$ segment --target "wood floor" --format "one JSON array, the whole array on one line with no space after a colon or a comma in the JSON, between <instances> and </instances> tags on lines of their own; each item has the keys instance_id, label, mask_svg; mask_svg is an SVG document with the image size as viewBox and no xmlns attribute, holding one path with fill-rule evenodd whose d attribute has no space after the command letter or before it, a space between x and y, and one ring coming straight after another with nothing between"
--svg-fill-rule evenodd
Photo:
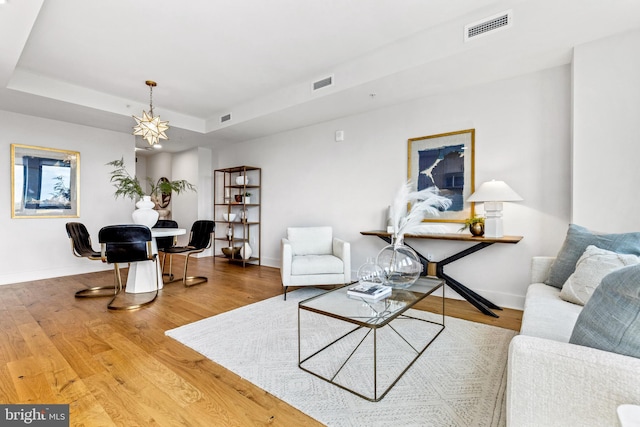
<instances>
[{"instance_id":1,"label":"wood floor","mask_svg":"<svg viewBox=\"0 0 640 427\"><path fill-rule=\"evenodd\" d=\"M117 312L105 309L109 298L76 299L73 294L84 287L112 285L114 275L110 271L43 280L0 287L0 403L25 403L70 404L70 421L73 426L256 426L265 425L288 426L317 426L321 424L292 407L190 349L165 336L167 330L281 294L279 270L267 267L241 267L210 258L190 260L189 274L208 276L209 282L189 288L176 284L167 285L153 304L139 310ZM446 300L446 315L518 330L522 312L515 310L501 310L499 319L482 315L465 301ZM442 305L435 301L429 304L425 302L421 309L435 311ZM183 257L174 257L174 271L180 271Z\"/></svg>"}]
</instances>

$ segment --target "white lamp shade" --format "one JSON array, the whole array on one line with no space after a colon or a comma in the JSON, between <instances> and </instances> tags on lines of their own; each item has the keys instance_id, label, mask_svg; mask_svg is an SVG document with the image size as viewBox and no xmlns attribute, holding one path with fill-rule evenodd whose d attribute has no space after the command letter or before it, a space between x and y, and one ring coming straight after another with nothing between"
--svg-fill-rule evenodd
<instances>
[{"instance_id":1,"label":"white lamp shade","mask_svg":"<svg viewBox=\"0 0 640 427\"><path fill-rule=\"evenodd\" d=\"M510 187L503 181L492 180L492 181L485 182L466 200L469 202L488 202L497 201L501 202L510 201L521 201L524 199L520 196Z\"/></svg>"}]
</instances>

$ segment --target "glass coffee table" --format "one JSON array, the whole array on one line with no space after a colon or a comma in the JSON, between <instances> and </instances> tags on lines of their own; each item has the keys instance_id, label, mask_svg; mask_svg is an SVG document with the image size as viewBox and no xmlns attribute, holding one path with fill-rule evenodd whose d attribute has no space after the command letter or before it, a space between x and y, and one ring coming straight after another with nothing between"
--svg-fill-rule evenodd
<instances>
[{"instance_id":1,"label":"glass coffee table","mask_svg":"<svg viewBox=\"0 0 640 427\"><path fill-rule=\"evenodd\" d=\"M444 281L436 278L422 278L407 290L394 289L391 295L376 301L347 295L347 289L357 283L338 288L300 302L298 308L298 366L303 370L365 399L376 402L383 398L444 329ZM407 314L407 310L442 287L442 313L438 315L416 310Z\"/></svg>"}]
</instances>

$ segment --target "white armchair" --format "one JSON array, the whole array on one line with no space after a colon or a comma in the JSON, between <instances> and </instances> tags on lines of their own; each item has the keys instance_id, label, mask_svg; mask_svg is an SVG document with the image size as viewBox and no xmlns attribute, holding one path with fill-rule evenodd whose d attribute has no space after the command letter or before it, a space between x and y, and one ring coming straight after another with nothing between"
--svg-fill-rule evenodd
<instances>
[{"instance_id":1,"label":"white armchair","mask_svg":"<svg viewBox=\"0 0 640 427\"><path fill-rule=\"evenodd\" d=\"M281 276L285 301L288 286L304 286L345 284L351 281L350 243L333 237L332 227L328 226L321 227L291 227L287 229L287 237L281 240Z\"/></svg>"}]
</instances>

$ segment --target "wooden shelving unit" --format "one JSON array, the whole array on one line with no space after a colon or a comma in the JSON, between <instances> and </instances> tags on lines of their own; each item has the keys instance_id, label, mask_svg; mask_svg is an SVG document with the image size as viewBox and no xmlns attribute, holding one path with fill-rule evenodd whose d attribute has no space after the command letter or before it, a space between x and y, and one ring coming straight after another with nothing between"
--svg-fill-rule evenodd
<instances>
[{"instance_id":1,"label":"wooden shelving unit","mask_svg":"<svg viewBox=\"0 0 640 427\"><path fill-rule=\"evenodd\" d=\"M214 260L221 257L232 263L237 263L243 265L261 265L261 168L249 166L239 166L214 170L214 219L216 223L214 234ZM235 248L239 252L233 257L229 257L222 252L222 248Z\"/></svg>"}]
</instances>

